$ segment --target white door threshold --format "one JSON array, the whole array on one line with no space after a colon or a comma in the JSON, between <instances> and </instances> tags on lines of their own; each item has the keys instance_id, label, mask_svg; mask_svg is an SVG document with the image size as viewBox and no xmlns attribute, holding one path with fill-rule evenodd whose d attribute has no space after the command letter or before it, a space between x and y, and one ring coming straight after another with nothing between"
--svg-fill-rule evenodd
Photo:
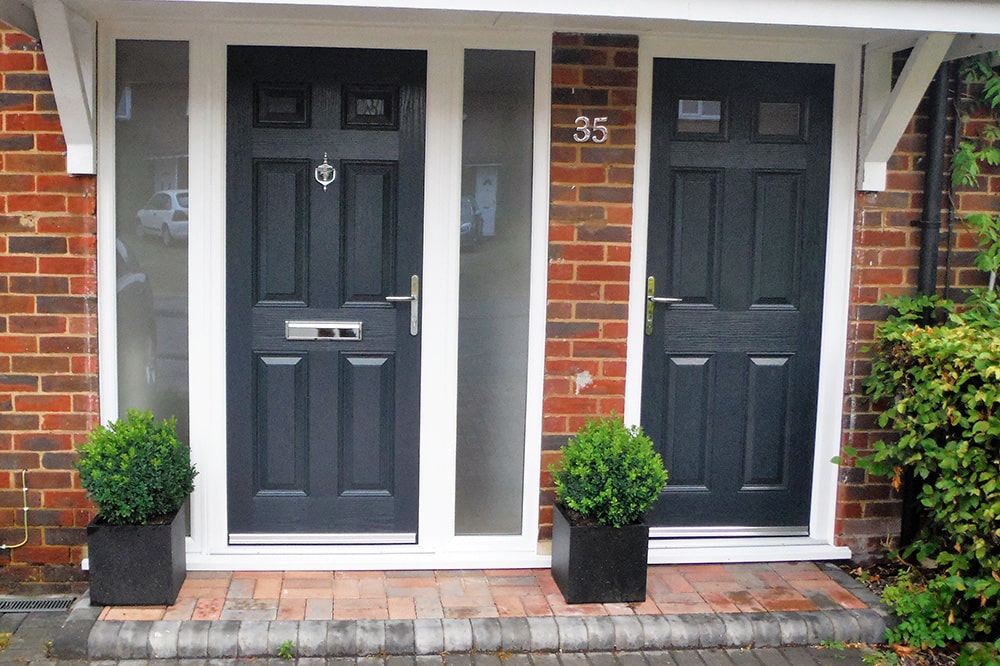
<instances>
[{"instance_id":1,"label":"white door threshold","mask_svg":"<svg viewBox=\"0 0 1000 666\"><path fill-rule=\"evenodd\" d=\"M747 537L743 538L696 538L654 539L650 541L648 562L653 564L732 563L850 559L852 553L849 548L806 537Z\"/></svg>"}]
</instances>

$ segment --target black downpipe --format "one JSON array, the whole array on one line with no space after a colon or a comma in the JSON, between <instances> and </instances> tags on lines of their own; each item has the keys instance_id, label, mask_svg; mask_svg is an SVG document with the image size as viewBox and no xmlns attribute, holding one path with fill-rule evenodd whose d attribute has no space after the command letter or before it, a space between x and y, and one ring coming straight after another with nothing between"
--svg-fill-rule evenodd
<instances>
[{"instance_id":1,"label":"black downpipe","mask_svg":"<svg viewBox=\"0 0 1000 666\"><path fill-rule=\"evenodd\" d=\"M927 136L922 218L917 224L921 229L918 277L918 295L935 295L936 291L941 227L941 199L943 187L945 140L947 129L948 76L949 68L947 63L941 63L931 89L930 127ZM900 534L900 546L906 546L913 542L919 529L920 517L920 505L917 499L919 484L913 477L911 470L907 470L904 476L902 488L902 512ZM932 311L926 315L929 324L934 316Z\"/></svg>"},{"instance_id":2,"label":"black downpipe","mask_svg":"<svg viewBox=\"0 0 1000 666\"><path fill-rule=\"evenodd\" d=\"M942 63L932 84L930 126L927 138L922 218L919 224L922 230L920 247L918 281L918 294L933 296L936 292L941 223L941 199L943 188L945 140L947 129L948 77L948 63Z\"/></svg>"}]
</instances>

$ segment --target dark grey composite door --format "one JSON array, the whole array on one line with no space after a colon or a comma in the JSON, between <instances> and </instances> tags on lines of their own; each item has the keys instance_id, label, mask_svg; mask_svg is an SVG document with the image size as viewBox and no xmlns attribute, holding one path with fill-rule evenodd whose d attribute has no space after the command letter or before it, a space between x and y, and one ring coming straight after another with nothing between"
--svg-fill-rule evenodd
<instances>
[{"instance_id":1,"label":"dark grey composite door","mask_svg":"<svg viewBox=\"0 0 1000 666\"><path fill-rule=\"evenodd\" d=\"M647 307L641 423L662 453L670 475L669 484L647 518L661 536L808 534L820 344L830 154L833 66L664 59L655 61L647 286Z\"/></svg>"},{"instance_id":2,"label":"dark grey composite door","mask_svg":"<svg viewBox=\"0 0 1000 666\"><path fill-rule=\"evenodd\" d=\"M386 297L419 295L422 231L426 57L424 52L309 48L231 47L228 52L227 277L228 457L228 513L230 543L379 543L416 541L418 511L419 391L419 302L387 301Z\"/></svg>"}]
</instances>

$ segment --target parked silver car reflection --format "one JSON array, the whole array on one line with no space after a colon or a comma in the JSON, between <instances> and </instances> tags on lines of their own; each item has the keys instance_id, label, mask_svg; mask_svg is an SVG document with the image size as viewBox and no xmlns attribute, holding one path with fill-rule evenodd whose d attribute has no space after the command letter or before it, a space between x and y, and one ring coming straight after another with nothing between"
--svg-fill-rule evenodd
<instances>
[{"instance_id":1,"label":"parked silver car reflection","mask_svg":"<svg viewBox=\"0 0 1000 666\"><path fill-rule=\"evenodd\" d=\"M159 191L153 195L145 205L137 213L137 224L136 231L139 236L146 234L158 234L165 246L170 246L175 240L188 238L188 190L182 190L172 189Z\"/></svg>"}]
</instances>

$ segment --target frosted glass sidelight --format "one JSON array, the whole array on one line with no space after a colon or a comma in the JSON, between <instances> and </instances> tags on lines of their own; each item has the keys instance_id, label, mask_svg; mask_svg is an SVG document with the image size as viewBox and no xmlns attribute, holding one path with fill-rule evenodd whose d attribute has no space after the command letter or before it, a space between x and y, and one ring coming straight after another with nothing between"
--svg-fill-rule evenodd
<instances>
[{"instance_id":1,"label":"frosted glass sidelight","mask_svg":"<svg viewBox=\"0 0 1000 666\"><path fill-rule=\"evenodd\" d=\"M120 40L116 46L116 208L118 397L121 416L130 408L149 409L159 418L176 416L178 433L182 441L188 442L188 197L188 46L187 42Z\"/></svg>"},{"instance_id":2,"label":"frosted glass sidelight","mask_svg":"<svg viewBox=\"0 0 1000 666\"><path fill-rule=\"evenodd\" d=\"M468 50L465 55L460 287L456 501L456 533L460 535L515 535L521 533L523 485L528 328L533 124L534 54L530 52Z\"/></svg>"}]
</instances>

